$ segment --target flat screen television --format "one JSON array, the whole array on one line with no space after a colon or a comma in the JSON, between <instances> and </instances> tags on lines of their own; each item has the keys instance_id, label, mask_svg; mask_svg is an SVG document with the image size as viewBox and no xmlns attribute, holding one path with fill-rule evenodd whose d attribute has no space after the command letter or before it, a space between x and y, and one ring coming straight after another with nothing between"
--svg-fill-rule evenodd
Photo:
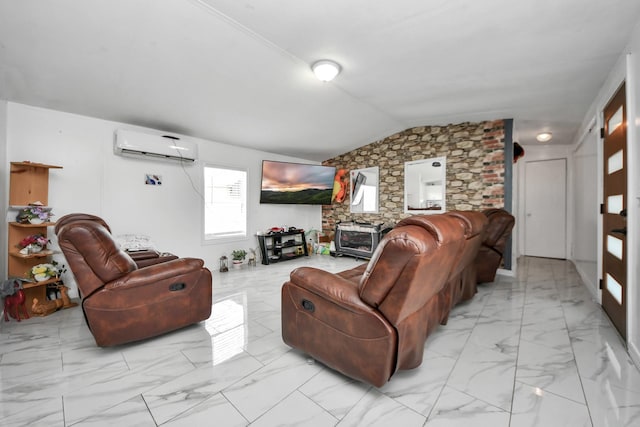
<instances>
[{"instance_id":1,"label":"flat screen television","mask_svg":"<svg viewBox=\"0 0 640 427\"><path fill-rule=\"evenodd\" d=\"M262 160L262 174L260 203L268 204L305 204L316 205L331 204L332 199L333 185L336 170L334 166L329 166Z\"/></svg>"}]
</instances>

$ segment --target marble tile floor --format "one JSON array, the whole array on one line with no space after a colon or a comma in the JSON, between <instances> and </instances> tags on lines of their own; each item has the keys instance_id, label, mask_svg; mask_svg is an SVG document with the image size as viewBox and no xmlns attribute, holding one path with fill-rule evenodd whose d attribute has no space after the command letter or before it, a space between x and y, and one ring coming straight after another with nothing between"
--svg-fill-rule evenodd
<instances>
[{"instance_id":1,"label":"marble tile floor","mask_svg":"<svg viewBox=\"0 0 640 427\"><path fill-rule=\"evenodd\" d=\"M58 312L48 317L0 324L0 426L9 426L351 426L494 426L640 426L640 375L604 312L592 299L570 262L525 257L519 261L517 278L500 276L494 283L480 286L479 293L469 302L455 307L446 326L442 326L426 341L424 362L418 369L397 372L385 386L376 388L348 379L284 345L280 336L280 287L294 267L310 264L331 271L340 271L359 264L355 259L314 256L269 266L245 267L225 273L214 272L214 310L210 320L151 340L113 348L97 348L78 308Z\"/></svg>"}]
</instances>

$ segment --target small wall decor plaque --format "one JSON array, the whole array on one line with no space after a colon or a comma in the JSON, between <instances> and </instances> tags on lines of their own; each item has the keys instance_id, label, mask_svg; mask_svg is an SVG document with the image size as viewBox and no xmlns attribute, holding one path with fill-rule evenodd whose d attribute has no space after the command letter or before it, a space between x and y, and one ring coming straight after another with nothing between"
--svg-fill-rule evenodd
<instances>
[{"instance_id":1,"label":"small wall decor plaque","mask_svg":"<svg viewBox=\"0 0 640 427\"><path fill-rule=\"evenodd\" d=\"M162 179L161 175L151 174L146 174L145 177L145 184L148 185L162 185Z\"/></svg>"}]
</instances>

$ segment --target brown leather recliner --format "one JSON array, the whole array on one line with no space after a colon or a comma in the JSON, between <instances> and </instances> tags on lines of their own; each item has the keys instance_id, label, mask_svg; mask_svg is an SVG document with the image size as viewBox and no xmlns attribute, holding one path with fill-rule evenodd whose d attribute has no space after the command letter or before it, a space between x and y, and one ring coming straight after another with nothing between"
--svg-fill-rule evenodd
<instances>
[{"instance_id":1,"label":"brown leather recliner","mask_svg":"<svg viewBox=\"0 0 640 427\"><path fill-rule=\"evenodd\" d=\"M485 236L475 261L477 272L477 283L494 282L496 273L501 263L506 245L515 223L515 217L503 209L492 208L483 211L483 213L488 219L488 224L485 230Z\"/></svg>"},{"instance_id":2,"label":"brown leather recliner","mask_svg":"<svg viewBox=\"0 0 640 427\"><path fill-rule=\"evenodd\" d=\"M307 353L324 364L348 376L380 387L388 381L395 371L414 368L421 365L426 337L439 325L444 310L449 310L449 306L439 296L462 244L463 230L459 221L446 215L422 215L412 217L406 224L394 227L381 241L367 266L335 274L309 267L302 267L294 270L282 288L282 334L284 342Z\"/></svg>"},{"instance_id":3,"label":"brown leather recliner","mask_svg":"<svg viewBox=\"0 0 640 427\"><path fill-rule=\"evenodd\" d=\"M212 280L210 271L205 268L202 260L189 258L175 259L139 269L132 258L119 248L102 220L96 217L63 222L63 216L55 228L59 245L75 278L82 297L82 307L88 325L98 346L112 346L156 336L209 318L212 306Z\"/></svg>"},{"instance_id":4,"label":"brown leather recliner","mask_svg":"<svg viewBox=\"0 0 640 427\"><path fill-rule=\"evenodd\" d=\"M159 252L154 250L143 250L145 251L126 252L133 260L139 269L147 266L169 261L174 259L178 259L178 257L172 254ZM54 230L57 236L58 231L62 226L75 221L82 220L88 220L97 222L104 227L111 233L110 227L108 225L102 218L94 215L82 213L72 213L61 217L56 223Z\"/></svg>"}]
</instances>

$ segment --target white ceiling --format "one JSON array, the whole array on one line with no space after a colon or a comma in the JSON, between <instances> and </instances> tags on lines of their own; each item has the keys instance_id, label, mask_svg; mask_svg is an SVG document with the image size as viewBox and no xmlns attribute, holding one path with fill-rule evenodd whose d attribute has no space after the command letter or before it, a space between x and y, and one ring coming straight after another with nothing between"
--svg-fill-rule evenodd
<instances>
[{"instance_id":1,"label":"white ceiling","mask_svg":"<svg viewBox=\"0 0 640 427\"><path fill-rule=\"evenodd\" d=\"M639 0L348 0L161 0L21 0L0 0L0 99L123 122L319 161L327 159L410 127L514 117L520 144L534 143L534 135L543 129L554 132L553 144L572 144L578 127L606 77L620 55L640 14ZM308 64L327 57L340 63L344 70L332 83L316 81Z\"/></svg>"}]
</instances>

